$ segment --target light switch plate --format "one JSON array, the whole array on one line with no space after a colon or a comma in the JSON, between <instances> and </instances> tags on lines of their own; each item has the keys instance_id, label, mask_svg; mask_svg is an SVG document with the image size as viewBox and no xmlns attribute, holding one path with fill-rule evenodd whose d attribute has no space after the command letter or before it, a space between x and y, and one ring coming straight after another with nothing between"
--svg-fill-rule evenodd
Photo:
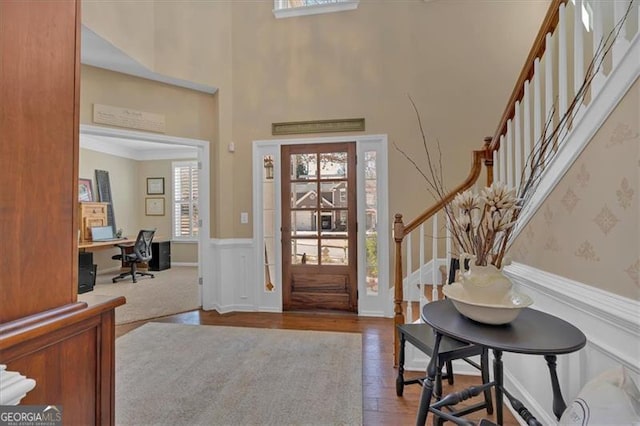
<instances>
[{"instance_id":1,"label":"light switch plate","mask_svg":"<svg viewBox=\"0 0 640 426\"><path fill-rule=\"evenodd\" d=\"M247 224L249 219L248 218L248 212L241 212L240 219L242 224Z\"/></svg>"}]
</instances>

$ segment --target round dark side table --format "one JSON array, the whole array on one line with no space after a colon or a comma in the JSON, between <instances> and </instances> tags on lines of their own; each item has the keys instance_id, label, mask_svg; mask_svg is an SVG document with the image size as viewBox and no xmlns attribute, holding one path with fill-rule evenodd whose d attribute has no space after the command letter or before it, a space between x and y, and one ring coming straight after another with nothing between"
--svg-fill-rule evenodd
<instances>
[{"instance_id":1,"label":"round dark side table","mask_svg":"<svg viewBox=\"0 0 640 426\"><path fill-rule=\"evenodd\" d=\"M432 356L427 369L427 377L423 386L416 424L424 425L430 411L439 417L464 425L464 419L453 418L446 412L440 410L441 407L455 404L478 394L488 387L495 388L496 418L498 424L503 424L503 395L507 396L513 407L529 425L540 424L524 405L510 394L503 386L503 375L502 352L508 352L544 356L549 369L553 395L553 411L558 420L567 406L562 397L556 370L556 355L571 353L579 350L586 345L586 337L578 328L559 318L530 308L525 308L513 322L503 325L489 325L476 322L465 317L458 312L449 299L429 303L424 306L421 314L422 320L435 329L436 337L433 354L438 354L438 348L443 335L493 350L494 358L493 366L494 377L492 382L447 395L437 402L431 405L436 368L436 357Z\"/></svg>"}]
</instances>

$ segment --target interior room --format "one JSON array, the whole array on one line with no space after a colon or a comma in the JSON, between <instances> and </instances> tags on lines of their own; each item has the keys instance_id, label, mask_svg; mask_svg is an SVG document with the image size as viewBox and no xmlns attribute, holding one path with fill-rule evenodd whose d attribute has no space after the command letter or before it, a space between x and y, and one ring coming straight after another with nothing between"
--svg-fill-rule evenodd
<instances>
[{"instance_id":1,"label":"interior room","mask_svg":"<svg viewBox=\"0 0 640 426\"><path fill-rule=\"evenodd\" d=\"M374 425L443 423L491 425L548 424L640 424L640 99L640 0L580 0L343 0L173 1L4 0L0 2L0 230L3 240L0 310L0 420L30 413L64 424L217 424L325 424Z\"/></svg>"}]
</instances>

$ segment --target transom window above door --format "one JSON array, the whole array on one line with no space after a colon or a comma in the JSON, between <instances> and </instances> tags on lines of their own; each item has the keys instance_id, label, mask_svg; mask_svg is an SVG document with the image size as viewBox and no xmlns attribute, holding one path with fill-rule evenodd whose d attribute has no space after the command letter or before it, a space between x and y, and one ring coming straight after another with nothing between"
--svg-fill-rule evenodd
<instances>
[{"instance_id":1,"label":"transom window above door","mask_svg":"<svg viewBox=\"0 0 640 426\"><path fill-rule=\"evenodd\" d=\"M359 0L274 0L274 8L273 12L276 18L282 18L335 12L353 10L357 8Z\"/></svg>"}]
</instances>

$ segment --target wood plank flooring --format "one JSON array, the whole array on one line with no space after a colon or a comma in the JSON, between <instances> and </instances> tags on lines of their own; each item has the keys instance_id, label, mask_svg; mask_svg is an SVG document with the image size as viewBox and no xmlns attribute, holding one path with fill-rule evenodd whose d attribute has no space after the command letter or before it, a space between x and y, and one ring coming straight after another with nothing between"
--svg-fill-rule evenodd
<instances>
[{"instance_id":1,"label":"wood plank flooring","mask_svg":"<svg viewBox=\"0 0 640 426\"><path fill-rule=\"evenodd\" d=\"M199 310L152 320L156 322L265 328L350 332L362 334L363 360L363 425L414 425L419 402L420 390L419 385L405 386L403 397L396 397L395 384L397 369L393 367L393 319L383 318L359 317L353 314L307 312L293 313L253 313L240 312L221 314L214 311L205 311ZM468 385L479 383L479 377L463 376L457 375L453 386L444 385L443 393L460 390ZM147 321L116 326L116 336L120 336L140 326ZM504 411L504 424L510 426L519 425L505 406ZM484 410L468 417L477 421L484 417L495 421L495 416L488 416ZM406 372L405 378L416 377L425 375L417 372ZM431 414L427 421L431 424L432 418ZM470 403L477 401L473 398Z\"/></svg>"}]
</instances>

